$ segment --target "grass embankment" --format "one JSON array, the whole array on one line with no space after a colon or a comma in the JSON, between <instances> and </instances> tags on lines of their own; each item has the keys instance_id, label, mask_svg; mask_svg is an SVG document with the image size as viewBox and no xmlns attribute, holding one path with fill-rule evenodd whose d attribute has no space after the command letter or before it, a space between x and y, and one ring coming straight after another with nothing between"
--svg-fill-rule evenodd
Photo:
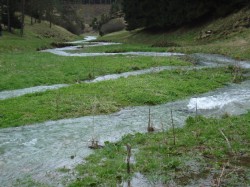
<instances>
[{"instance_id":1,"label":"grass embankment","mask_svg":"<svg viewBox=\"0 0 250 187\"><path fill-rule=\"evenodd\" d=\"M164 47L166 51L171 51L187 53L209 53L220 54L230 56L234 58L241 59L250 59L250 32L248 18L250 13L250 9L245 9L230 15L225 18L218 19L204 25L195 27L185 27L164 32L162 31L156 32L152 32L141 30L137 30L129 32L127 31L123 31L116 33L111 34L98 38L101 40L106 40L126 43L129 44L142 44L150 46L160 47ZM206 34L206 32L210 33L212 34Z\"/></svg>"},{"instance_id":2,"label":"grass embankment","mask_svg":"<svg viewBox=\"0 0 250 187\"><path fill-rule=\"evenodd\" d=\"M87 83L75 85L54 91L48 91L44 93L31 94L16 98L0 101L0 112L1 116L0 120L1 128L6 127L17 126L50 120L77 117L88 115L93 115L93 108L95 108L95 114L108 113L114 112L125 106L132 106L165 103L169 101L172 101L196 94L203 93L216 88L220 87L231 80L232 76L230 72L224 68L225 69L210 69L195 71L185 71L181 70L169 71L165 71L160 73L137 76L136 77L122 78L117 80L88 84Z\"/></svg>"},{"instance_id":3,"label":"grass embankment","mask_svg":"<svg viewBox=\"0 0 250 187\"><path fill-rule=\"evenodd\" d=\"M176 145L173 144L173 134L171 130L166 132L145 134L127 135L119 143L107 143L104 149L98 150L92 155L87 158L87 164L80 165L76 168L79 172L79 179L70 185L70 187L87 186L116 186L123 181L128 181L134 174L139 172L148 178L150 184L154 186L158 184L162 184L166 186L183 186L187 185L196 186L249 186L250 158L249 152L250 148L250 114L222 119L206 119L202 117L189 118L185 127L176 130ZM127 166L125 162L127 154L125 145L131 144L133 151L132 152L136 163L131 164L131 175L127 175Z\"/></svg>"}]
</instances>

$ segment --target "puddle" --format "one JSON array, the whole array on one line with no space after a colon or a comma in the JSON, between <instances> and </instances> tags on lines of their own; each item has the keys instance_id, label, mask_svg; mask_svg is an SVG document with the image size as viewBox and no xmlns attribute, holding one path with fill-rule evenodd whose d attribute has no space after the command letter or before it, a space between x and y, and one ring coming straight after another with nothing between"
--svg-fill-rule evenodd
<instances>
[{"instance_id":1,"label":"puddle","mask_svg":"<svg viewBox=\"0 0 250 187\"><path fill-rule=\"evenodd\" d=\"M118 184L118 187L120 186L121 187L155 187L155 186L159 187L163 187L165 186L159 183L154 183L148 180L145 176L140 173L135 173L131 180L124 182L123 182L120 184Z\"/></svg>"}]
</instances>

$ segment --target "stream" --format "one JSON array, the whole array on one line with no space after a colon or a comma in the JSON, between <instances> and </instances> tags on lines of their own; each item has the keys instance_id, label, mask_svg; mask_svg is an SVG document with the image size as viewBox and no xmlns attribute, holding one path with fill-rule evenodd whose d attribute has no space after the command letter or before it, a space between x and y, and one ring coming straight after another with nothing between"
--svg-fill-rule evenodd
<instances>
[{"instance_id":1,"label":"stream","mask_svg":"<svg viewBox=\"0 0 250 187\"><path fill-rule=\"evenodd\" d=\"M140 132L144 133L147 129L148 115L149 106L140 106L138 107L127 107L118 112L109 115L89 116L79 118L50 121L33 125L13 128L0 129L0 182L1 186L9 187L14 186L30 186L31 181L37 181L31 186L38 186L38 184L44 184L54 186L65 186L69 180L75 177L75 172L64 173L57 170L63 169L72 169L78 164L83 162L83 159L93 152L88 147L92 138L96 139L102 144L107 141L114 142L119 140L125 134ZM197 109L199 114L207 116L219 117L226 113L233 115L238 115L247 113L250 108L250 79L240 84L231 84L217 90L178 101L150 107L151 108L152 122L157 129L162 129L161 120L165 125L165 129L170 128L170 116L170 110L173 110L174 123L179 127L182 127L187 117L195 115ZM238 63L245 68L250 68L250 63L246 61L237 61L223 56L217 55L193 54L191 56L199 61L199 67L219 66ZM92 81L93 82L113 79L114 75L107 75ZM150 73L155 69L151 69L146 73Z\"/></svg>"}]
</instances>

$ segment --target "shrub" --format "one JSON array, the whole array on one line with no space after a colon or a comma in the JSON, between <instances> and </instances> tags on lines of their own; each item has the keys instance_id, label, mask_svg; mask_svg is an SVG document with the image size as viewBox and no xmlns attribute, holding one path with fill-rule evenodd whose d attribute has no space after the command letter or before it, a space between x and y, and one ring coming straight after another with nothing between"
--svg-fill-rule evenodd
<instances>
[{"instance_id":1,"label":"shrub","mask_svg":"<svg viewBox=\"0 0 250 187\"><path fill-rule=\"evenodd\" d=\"M113 19L108 22L105 24L103 24L100 30L100 31L102 34L106 34L114 32L123 30L125 28L125 24L124 19L120 18L115 18L117 19Z\"/></svg>"}]
</instances>

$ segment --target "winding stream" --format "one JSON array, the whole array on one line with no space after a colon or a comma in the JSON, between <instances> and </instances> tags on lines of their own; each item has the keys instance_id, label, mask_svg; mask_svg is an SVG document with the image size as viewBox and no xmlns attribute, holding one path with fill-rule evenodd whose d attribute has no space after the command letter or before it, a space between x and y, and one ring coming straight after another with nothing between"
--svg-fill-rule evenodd
<instances>
[{"instance_id":1,"label":"winding stream","mask_svg":"<svg viewBox=\"0 0 250 187\"><path fill-rule=\"evenodd\" d=\"M0 100L9 99L7 98L12 98L28 94L40 92L44 92L48 90L53 90L68 86L70 85L64 84L56 84L58 85L44 86L39 86L28 88L21 89L15 90L4 91L0 92Z\"/></svg>"},{"instance_id":2,"label":"winding stream","mask_svg":"<svg viewBox=\"0 0 250 187\"><path fill-rule=\"evenodd\" d=\"M0 184L6 187L17 185L26 186L30 179L40 183L55 186L64 186L64 180L66 181L72 177L74 177L74 173L62 173L57 170L63 168L70 169L82 161L87 156L93 152L87 148L92 138L97 138L102 145L106 141L113 142L119 140L124 134L139 132L146 132L148 117L148 106L141 106L139 107L131 107L125 108L118 112L110 115L88 116L79 118L45 122L28 126L13 128L0 129ZM166 116L170 116L170 110L173 109L174 113L174 123L180 127L183 126L186 118L195 114L196 107L200 114L207 116L220 116L226 113L236 115L247 113L250 108L250 81L246 81L240 84L232 84L218 90L179 101L164 104L151 107L152 120L157 129L161 129L161 119L165 125L166 130L171 123ZM201 64L206 67L210 65L216 66L225 63L235 63L235 60L220 56L214 55L194 54ZM101 80L107 80L112 79L114 75L108 75L101 78ZM249 62L240 62L242 66L249 68ZM148 73L152 72L152 68L149 71ZM98 79L92 81L98 81Z\"/></svg>"},{"instance_id":3,"label":"winding stream","mask_svg":"<svg viewBox=\"0 0 250 187\"><path fill-rule=\"evenodd\" d=\"M55 185L62 180L63 176L60 172L55 172L59 168L72 168L85 157L92 153L87 147L91 138L96 137L102 144L106 141L118 141L124 134L139 132L145 132L148 118L148 106L141 107L132 107L126 108L116 113L110 115L90 116L80 118L55 121L50 121L43 123L23 127L2 129L0 131L0 159L1 175L0 182L6 186L12 186L11 182L15 182L18 179L23 180L29 177L40 182ZM241 84L234 84L224 88L192 98L175 102L151 107L153 124L159 129L161 128L160 121L161 117L165 125L170 123L166 117L167 113L170 117L170 109L172 108L174 112L174 120L177 125L181 127L188 116L195 114L195 107L197 102L198 113L208 116L215 116L222 115L226 112L229 114L235 114L237 115L245 113L250 109L250 81L246 81Z\"/></svg>"}]
</instances>

